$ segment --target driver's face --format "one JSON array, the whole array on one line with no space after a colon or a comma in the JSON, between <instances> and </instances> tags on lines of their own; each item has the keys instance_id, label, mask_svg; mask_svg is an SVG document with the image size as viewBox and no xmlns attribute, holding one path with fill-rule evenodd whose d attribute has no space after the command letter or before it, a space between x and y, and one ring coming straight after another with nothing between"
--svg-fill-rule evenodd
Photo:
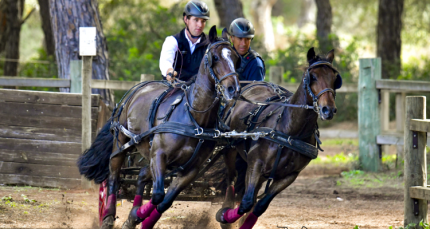
<instances>
[{"instance_id":1,"label":"driver's face","mask_svg":"<svg viewBox=\"0 0 430 229\"><path fill-rule=\"evenodd\" d=\"M184 16L184 20L187 25L189 30L193 36L200 36L204 29L206 24L207 19L198 18L194 16L191 16L188 20L187 16Z\"/></svg>"}]
</instances>

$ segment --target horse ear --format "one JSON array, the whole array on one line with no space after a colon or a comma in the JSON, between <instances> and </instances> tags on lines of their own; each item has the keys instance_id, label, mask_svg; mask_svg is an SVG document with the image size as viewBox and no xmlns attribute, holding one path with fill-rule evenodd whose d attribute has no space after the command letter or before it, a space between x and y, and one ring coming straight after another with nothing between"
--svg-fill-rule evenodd
<instances>
[{"instance_id":1,"label":"horse ear","mask_svg":"<svg viewBox=\"0 0 430 229\"><path fill-rule=\"evenodd\" d=\"M333 49L327 53L326 58L330 63L332 63L334 59L334 55L335 57L334 53L334 49Z\"/></svg>"},{"instance_id":2,"label":"horse ear","mask_svg":"<svg viewBox=\"0 0 430 229\"><path fill-rule=\"evenodd\" d=\"M214 26L212 26L209 32L209 40L212 44L213 43L215 42L217 37L217 32L215 24Z\"/></svg>"},{"instance_id":3,"label":"horse ear","mask_svg":"<svg viewBox=\"0 0 430 229\"><path fill-rule=\"evenodd\" d=\"M227 29L228 28L224 28L222 32L222 36L223 40L228 41L229 41L229 35Z\"/></svg>"},{"instance_id":4,"label":"horse ear","mask_svg":"<svg viewBox=\"0 0 430 229\"><path fill-rule=\"evenodd\" d=\"M316 57L315 50L314 52L314 47L313 47L309 49L307 54L307 58L308 62Z\"/></svg>"}]
</instances>

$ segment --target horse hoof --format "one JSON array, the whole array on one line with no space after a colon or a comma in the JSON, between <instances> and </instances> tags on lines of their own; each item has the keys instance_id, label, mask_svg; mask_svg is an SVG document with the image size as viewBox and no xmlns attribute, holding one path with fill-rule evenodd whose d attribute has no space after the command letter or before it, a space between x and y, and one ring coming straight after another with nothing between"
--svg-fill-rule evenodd
<instances>
[{"instance_id":1,"label":"horse hoof","mask_svg":"<svg viewBox=\"0 0 430 229\"><path fill-rule=\"evenodd\" d=\"M113 229L114 225L114 217L112 215L108 215L110 216L105 217L102 224L101 229Z\"/></svg>"},{"instance_id":2,"label":"horse hoof","mask_svg":"<svg viewBox=\"0 0 430 229\"><path fill-rule=\"evenodd\" d=\"M138 210L140 206L136 206L131 209L133 210L131 210L127 220L124 223L122 227L122 229L135 229L137 225L143 221L143 220L138 217L137 214L137 210Z\"/></svg>"},{"instance_id":3,"label":"horse hoof","mask_svg":"<svg viewBox=\"0 0 430 229\"><path fill-rule=\"evenodd\" d=\"M216 214L216 220L222 224L227 224L228 222L224 219L224 215L227 210L232 209L230 208L221 208Z\"/></svg>"}]
</instances>

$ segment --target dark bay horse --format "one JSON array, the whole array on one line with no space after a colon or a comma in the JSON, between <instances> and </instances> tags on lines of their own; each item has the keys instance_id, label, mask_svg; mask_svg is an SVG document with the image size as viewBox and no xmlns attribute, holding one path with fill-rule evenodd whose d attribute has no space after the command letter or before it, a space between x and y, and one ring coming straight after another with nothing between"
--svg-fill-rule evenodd
<instances>
[{"instance_id":1,"label":"dark bay horse","mask_svg":"<svg viewBox=\"0 0 430 229\"><path fill-rule=\"evenodd\" d=\"M139 175L136 195L130 215L123 228L133 228L142 221L142 228L152 228L162 215L171 205L180 192L194 180L201 167L211 154L215 145L215 141L205 141L198 136L202 134L204 128L215 128L220 97L230 101L239 95L240 87L235 68L239 61L239 57L228 42L218 38L215 26L209 31L209 39L210 43L205 56L201 63L195 83L188 85L184 84L179 88L169 91L170 95L161 102L156 111L153 125L149 122L151 114L153 101L160 99L162 94L170 87L164 82L151 82L137 90L124 105L116 115L118 120L117 124L122 131L118 131L117 143L109 132L110 122L103 128L90 148L80 157L78 164L81 174L100 183L107 179L108 200L107 207L103 215L103 221L102 228L113 228L116 211L116 194L119 188L119 174L127 153L135 147L144 157L150 161L150 165L141 169ZM117 151L120 146L126 145L137 136L144 134L149 130L163 125L172 131L159 132L155 133L152 138L146 137L133 146L122 151ZM142 206L142 197L145 185L152 180L153 182L152 200ZM166 195L164 181L167 172L179 167L177 176L170 185ZM179 134L173 131L186 131L187 126L193 127L191 137ZM164 125L170 123L175 125Z\"/></svg>"},{"instance_id":2,"label":"dark bay horse","mask_svg":"<svg viewBox=\"0 0 430 229\"><path fill-rule=\"evenodd\" d=\"M336 112L335 99L335 90L342 85L341 77L332 64L334 57L334 50L330 51L326 56L316 56L313 47L306 53L309 66L303 75L300 86L294 94L272 84L268 83L255 83L242 87L241 96L227 120L231 130L251 132L261 130L267 133L266 137L255 140L249 139L237 143L235 147L226 149L224 156L227 167L227 179L231 186L227 188L225 201L222 207L217 213L216 218L223 228L229 228L229 224L233 223L247 213L247 218L242 221L241 229L249 229L253 227L260 216L264 213L275 196L294 182L299 174L317 154L319 150L315 146L318 140L317 125L318 116L323 120L331 120ZM243 197L239 206L234 210L235 188L231 185L235 178L236 174L235 164L237 153L247 162L246 175L240 180L241 170L236 185L238 197ZM258 192L265 181L269 183L262 198L256 202ZM246 183L244 192L238 190L242 185L240 183ZM265 105L249 103L253 101L262 101Z\"/></svg>"}]
</instances>

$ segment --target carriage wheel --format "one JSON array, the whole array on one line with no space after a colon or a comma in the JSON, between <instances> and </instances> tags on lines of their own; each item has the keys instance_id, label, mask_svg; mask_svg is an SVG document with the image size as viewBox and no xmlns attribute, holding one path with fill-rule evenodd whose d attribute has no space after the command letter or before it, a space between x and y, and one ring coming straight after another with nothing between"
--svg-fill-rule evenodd
<instances>
[{"instance_id":1,"label":"carriage wheel","mask_svg":"<svg viewBox=\"0 0 430 229\"><path fill-rule=\"evenodd\" d=\"M102 225L103 221L103 214L105 210L107 203L107 179L100 184L99 193L99 222L100 226Z\"/></svg>"}]
</instances>

